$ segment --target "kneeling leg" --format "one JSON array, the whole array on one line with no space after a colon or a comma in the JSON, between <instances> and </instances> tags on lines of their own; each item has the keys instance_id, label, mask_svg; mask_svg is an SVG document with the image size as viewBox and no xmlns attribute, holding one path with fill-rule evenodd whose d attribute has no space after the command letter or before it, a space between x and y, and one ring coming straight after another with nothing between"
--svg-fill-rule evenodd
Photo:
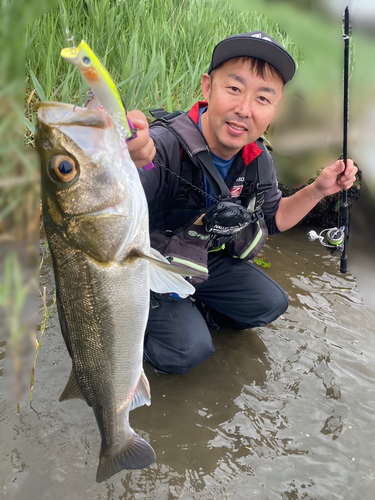
<instances>
[{"instance_id":1,"label":"kneeling leg","mask_svg":"<svg viewBox=\"0 0 375 500\"><path fill-rule=\"evenodd\" d=\"M203 317L189 297L185 299L175 299L170 296L151 293L149 321L147 325L144 348L144 357L155 369L168 373L174 373L185 374L210 356L214 351L211 336Z\"/></svg>"},{"instance_id":2,"label":"kneeling leg","mask_svg":"<svg viewBox=\"0 0 375 500\"><path fill-rule=\"evenodd\" d=\"M209 276L207 281L196 287L195 299L213 310L212 319L220 325L220 314L232 319L228 326L242 329L263 326L272 322L285 312L288 306L288 299L287 295L280 285L273 280L257 266L253 263L220 255L210 259Z\"/></svg>"}]
</instances>

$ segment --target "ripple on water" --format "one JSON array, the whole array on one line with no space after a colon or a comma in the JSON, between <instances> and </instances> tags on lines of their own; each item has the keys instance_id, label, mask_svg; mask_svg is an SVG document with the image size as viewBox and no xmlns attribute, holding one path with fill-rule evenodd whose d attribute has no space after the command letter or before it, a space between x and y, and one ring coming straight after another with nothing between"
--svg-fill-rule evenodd
<instances>
[{"instance_id":1,"label":"ripple on water","mask_svg":"<svg viewBox=\"0 0 375 500\"><path fill-rule=\"evenodd\" d=\"M152 405L131 412L131 425L156 448L157 460L150 468L140 471L124 471L98 486L95 482L100 440L92 410L80 401L57 402L69 376L71 363L62 340L55 307L49 322L39 355L34 390L34 411L23 405L19 417L8 404L2 410L2 458L0 468L5 498L55 500L62 498L110 500L124 499L171 500L292 500L373 500L374 482L374 430L375 401L374 396L375 358L374 315L363 303L353 276L337 274L337 258L317 252L315 246L305 240L305 229L297 229L270 239L264 253L271 266L267 272L283 286L290 298L289 310L271 325L243 332L225 331L212 332L216 353L188 375L172 377L156 373L146 365L146 371L151 385ZM41 287L45 286L48 300L53 297L54 284L50 260L42 248L44 260L41 275Z\"/></svg>"}]
</instances>

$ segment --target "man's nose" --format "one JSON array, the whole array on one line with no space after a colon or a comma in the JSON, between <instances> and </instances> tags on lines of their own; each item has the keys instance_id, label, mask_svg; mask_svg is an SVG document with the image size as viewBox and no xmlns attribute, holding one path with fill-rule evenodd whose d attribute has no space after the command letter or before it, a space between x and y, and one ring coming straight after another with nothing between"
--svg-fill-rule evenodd
<instances>
[{"instance_id":1,"label":"man's nose","mask_svg":"<svg viewBox=\"0 0 375 500\"><path fill-rule=\"evenodd\" d=\"M235 113L244 118L250 118L252 114L252 106L250 100L245 100L244 98L237 106L234 110Z\"/></svg>"}]
</instances>

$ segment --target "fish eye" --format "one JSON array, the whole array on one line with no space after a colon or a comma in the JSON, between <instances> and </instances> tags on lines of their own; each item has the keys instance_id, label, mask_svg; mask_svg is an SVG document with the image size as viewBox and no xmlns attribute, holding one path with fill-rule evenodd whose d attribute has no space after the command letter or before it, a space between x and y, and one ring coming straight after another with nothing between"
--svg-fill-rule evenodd
<instances>
[{"instance_id":1,"label":"fish eye","mask_svg":"<svg viewBox=\"0 0 375 500\"><path fill-rule=\"evenodd\" d=\"M90 64L90 58L86 56L84 56L82 60L82 62L86 65Z\"/></svg>"},{"instance_id":2,"label":"fish eye","mask_svg":"<svg viewBox=\"0 0 375 500\"><path fill-rule=\"evenodd\" d=\"M65 183L69 183L75 178L77 174L77 170L75 161L70 157L63 155L58 155L53 157L50 164L50 169L54 179L60 182Z\"/></svg>"}]
</instances>

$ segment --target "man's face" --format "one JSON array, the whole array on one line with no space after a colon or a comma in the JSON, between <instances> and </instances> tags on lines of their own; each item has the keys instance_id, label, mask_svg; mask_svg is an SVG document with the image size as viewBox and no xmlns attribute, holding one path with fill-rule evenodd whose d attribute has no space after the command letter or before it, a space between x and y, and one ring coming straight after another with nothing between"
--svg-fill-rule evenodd
<instances>
[{"instance_id":1,"label":"man's face","mask_svg":"<svg viewBox=\"0 0 375 500\"><path fill-rule=\"evenodd\" d=\"M265 132L275 112L276 106L282 95L283 81L278 75L271 75L268 71L263 79L256 75L247 61L229 61L215 71L212 80L208 74L204 74L202 80L202 87L203 95L208 104L208 109L202 116L202 131L212 152L223 159L229 159L237 153L244 145L252 143Z\"/></svg>"}]
</instances>

